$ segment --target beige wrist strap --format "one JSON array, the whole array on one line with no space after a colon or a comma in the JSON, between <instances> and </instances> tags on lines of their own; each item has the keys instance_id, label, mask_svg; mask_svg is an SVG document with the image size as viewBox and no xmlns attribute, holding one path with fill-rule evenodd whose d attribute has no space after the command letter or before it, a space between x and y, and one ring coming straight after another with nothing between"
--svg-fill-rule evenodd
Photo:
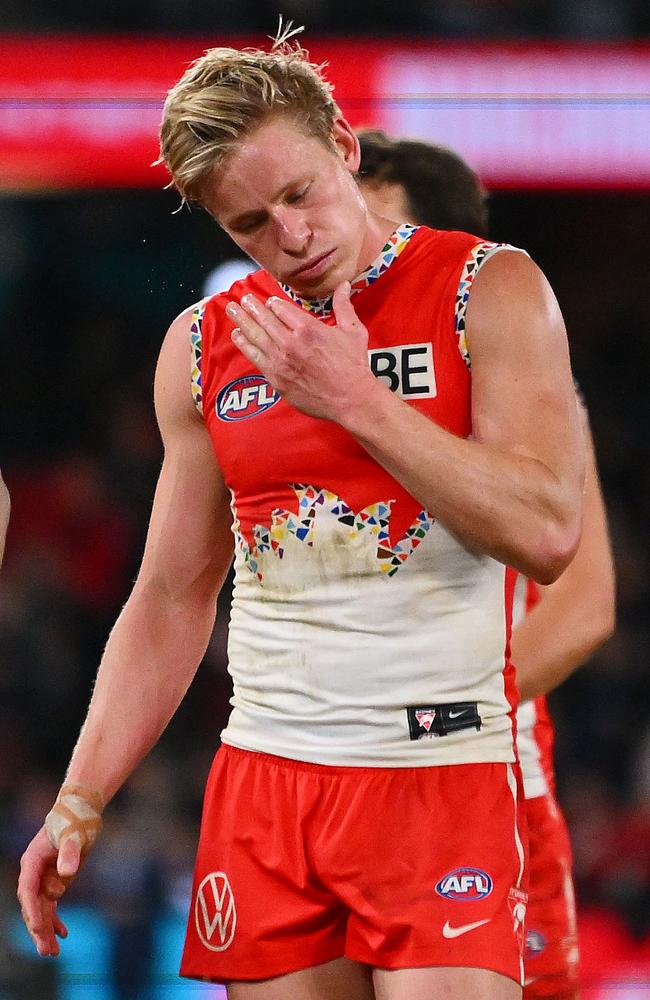
<instances>
[{"instance_id":1,"label":"beige wrist strap","mask_svg":"<svg viewBox=\"0 0 650 1000\"><path fill-rule=\"evenodd\" d=\"M60 790L55 803L45 819L45 828L50 842L55 849L59 850L64 842L71 837L76 838L82 853L86 853L93 845L102 830L101 814L103 809L102 799L98 792L79 785L64 785Z\"/></svg>"}]
</instances>

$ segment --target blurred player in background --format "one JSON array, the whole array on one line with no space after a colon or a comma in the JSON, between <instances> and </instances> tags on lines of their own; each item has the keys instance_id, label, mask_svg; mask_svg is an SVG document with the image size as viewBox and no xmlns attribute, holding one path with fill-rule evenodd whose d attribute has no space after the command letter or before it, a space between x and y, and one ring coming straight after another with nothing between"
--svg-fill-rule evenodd
<instances>
[{"instance_id":1,"label":"blurred player in background","mask_svg":"<svg viewBox=\"0 0 650 1000\"><path fill-rule=\"evenodd\" d=\"M541 588L520 574L516 584L511 651L522 701L517 714L517 739L525 789L529 837L530 873L525 962L525 1000L575 1000L578 996L578 947L568 831L556 800L553 760L553 726L544 695L563 681L612 634L615 618L615 579L604 506L586 409L581 399L580 407L587 450L583 535L575 558L554 585ZM392 139L377 129L360 132L361 155L360 188L371 209L392 219L404 219L434 228L457 229L487 236L488 222L487 199L477 176L463 160L447 148L418 141Z\"/></svg>"},{"instance_id":2,"label":"blurred player in background","mask_svg":"<svg viewBox=\"0 0 650 1000\"><path fill-rule=\"evenodd\" d=\"M178 317L166 335L156 375L156 405L165 451L142 568L106 648L83 729L56 803L23 857L19 891L25 922L41 954L56 954L62 926L56 904L101 829L101 810L162 732L193 676L211 635L217 593L235 552L236 579L230 629L229 668L234 680L233 710L208 781L182 973L227 984L229 1000L467 1000L516 1000L521 994L525 875L513 717L516 693L507 648L516 567L535 579L551 583L574 556L580 535L584 457L562 318L548 283L525 254L474 236L395 224L368 210L355 181L360 161L359 142L306 53L280 41L272 52L215 48L197 60L167 97L161 150L181 196L204 206L261 271ZM193 401L187 372L191 343L193 352ZM531 395L538 401L534 415L521 409Z\"/></svg>"}]
</instances>

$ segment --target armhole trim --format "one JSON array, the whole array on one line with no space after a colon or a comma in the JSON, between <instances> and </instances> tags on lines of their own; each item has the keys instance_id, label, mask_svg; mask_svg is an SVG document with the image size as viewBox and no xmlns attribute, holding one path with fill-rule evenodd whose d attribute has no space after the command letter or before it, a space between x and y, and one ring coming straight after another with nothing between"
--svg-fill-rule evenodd
<instances>
[{"instance_id":1,"label":"armhole trim","mask_svg":"<svg viewBox=\"0 0 650 1000\"><path fill-rule=\"evenodd\" d=\"M197 304L193 312L190 330L191 352L191 390L194 403L199 413L203 416L202 360L202 322L208 300L207 298Z\"/></svg>"},{"instance_id":2,"label":"armhole trim","mask_svg":"<svg viewBox=\"0 0 650 1000\"><path fill-rule=\"evenodd\" d=\"M456 298L455 315L455 330L459 352L467 368L471 370L471 361L466 336L466 312L472 285L477 273L486 262L496 253L502 250L508 250L525 253L526 251L505 243L496 243L489 241L484 241L474 246L465 261L459 284Z\"/></svg>"}]
</instances>

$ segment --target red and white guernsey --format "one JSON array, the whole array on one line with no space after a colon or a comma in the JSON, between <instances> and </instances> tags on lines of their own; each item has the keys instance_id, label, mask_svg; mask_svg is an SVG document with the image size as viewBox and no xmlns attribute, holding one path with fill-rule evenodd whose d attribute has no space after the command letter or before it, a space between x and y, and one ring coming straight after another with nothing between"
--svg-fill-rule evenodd
<instances>
[{"instance_id":1,"label":"red and white guernsey","mask_svg":"<svg viewBox=\"0 0 650 1000\"><path fill-rule=\"evenodd\" d=\"M330 327L334 322L329 301L303 302L261 270L197 307L192 330L194 391L232 498L236 573L229 642L229 667L234 683L233 710L222 740L237 747L310 762L334 765L402 766L513 761L514 682L508 655L514 573L490 557L469 551L438 522L339 425L302 414L283 399L230 341L233 324L224 311L228 302L251 292L264 301L269 295L288 295ZM465 312L473 278L485 261L502 247L471 236L403 225L395 232L374 263L353 284L353 305L369 332L369 361L374 373L431 420L461 438L471 435L471 374L464 336Z\"/></svg>"},{"instance_id":2,"label":"red and white guernsey","mask_svg":"<svg viewBox=\"0 0 650 1000\"><path fill-rule=\"evenodd\" d=\"M550 794L555 795L555 775L553 758L554 728L545 695L520 703L517 712L517 742L526 800ZM539 591L536 584L522 576L518 576L515 587L513 614L513 627L519 626L527 613L539 602Z\"/></svg>"}]
</instances>

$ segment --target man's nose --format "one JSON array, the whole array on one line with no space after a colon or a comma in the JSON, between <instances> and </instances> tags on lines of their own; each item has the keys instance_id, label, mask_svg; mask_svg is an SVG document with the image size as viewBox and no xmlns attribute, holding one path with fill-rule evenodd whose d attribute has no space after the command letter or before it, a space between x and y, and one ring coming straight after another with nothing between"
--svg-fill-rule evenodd
<instances>
[{"instance_id":1,"label":"man's nose","mask_svg":"<svg viewBox=\"0 0 650 1000\"><path fill-rule=\"evenodd\" d=\"M309 226L302 213L285 208L277 213L275 222L278 244L283 251L289 254L299 254L306 248L311 235Z\"/></svg>"}]
</instances>

